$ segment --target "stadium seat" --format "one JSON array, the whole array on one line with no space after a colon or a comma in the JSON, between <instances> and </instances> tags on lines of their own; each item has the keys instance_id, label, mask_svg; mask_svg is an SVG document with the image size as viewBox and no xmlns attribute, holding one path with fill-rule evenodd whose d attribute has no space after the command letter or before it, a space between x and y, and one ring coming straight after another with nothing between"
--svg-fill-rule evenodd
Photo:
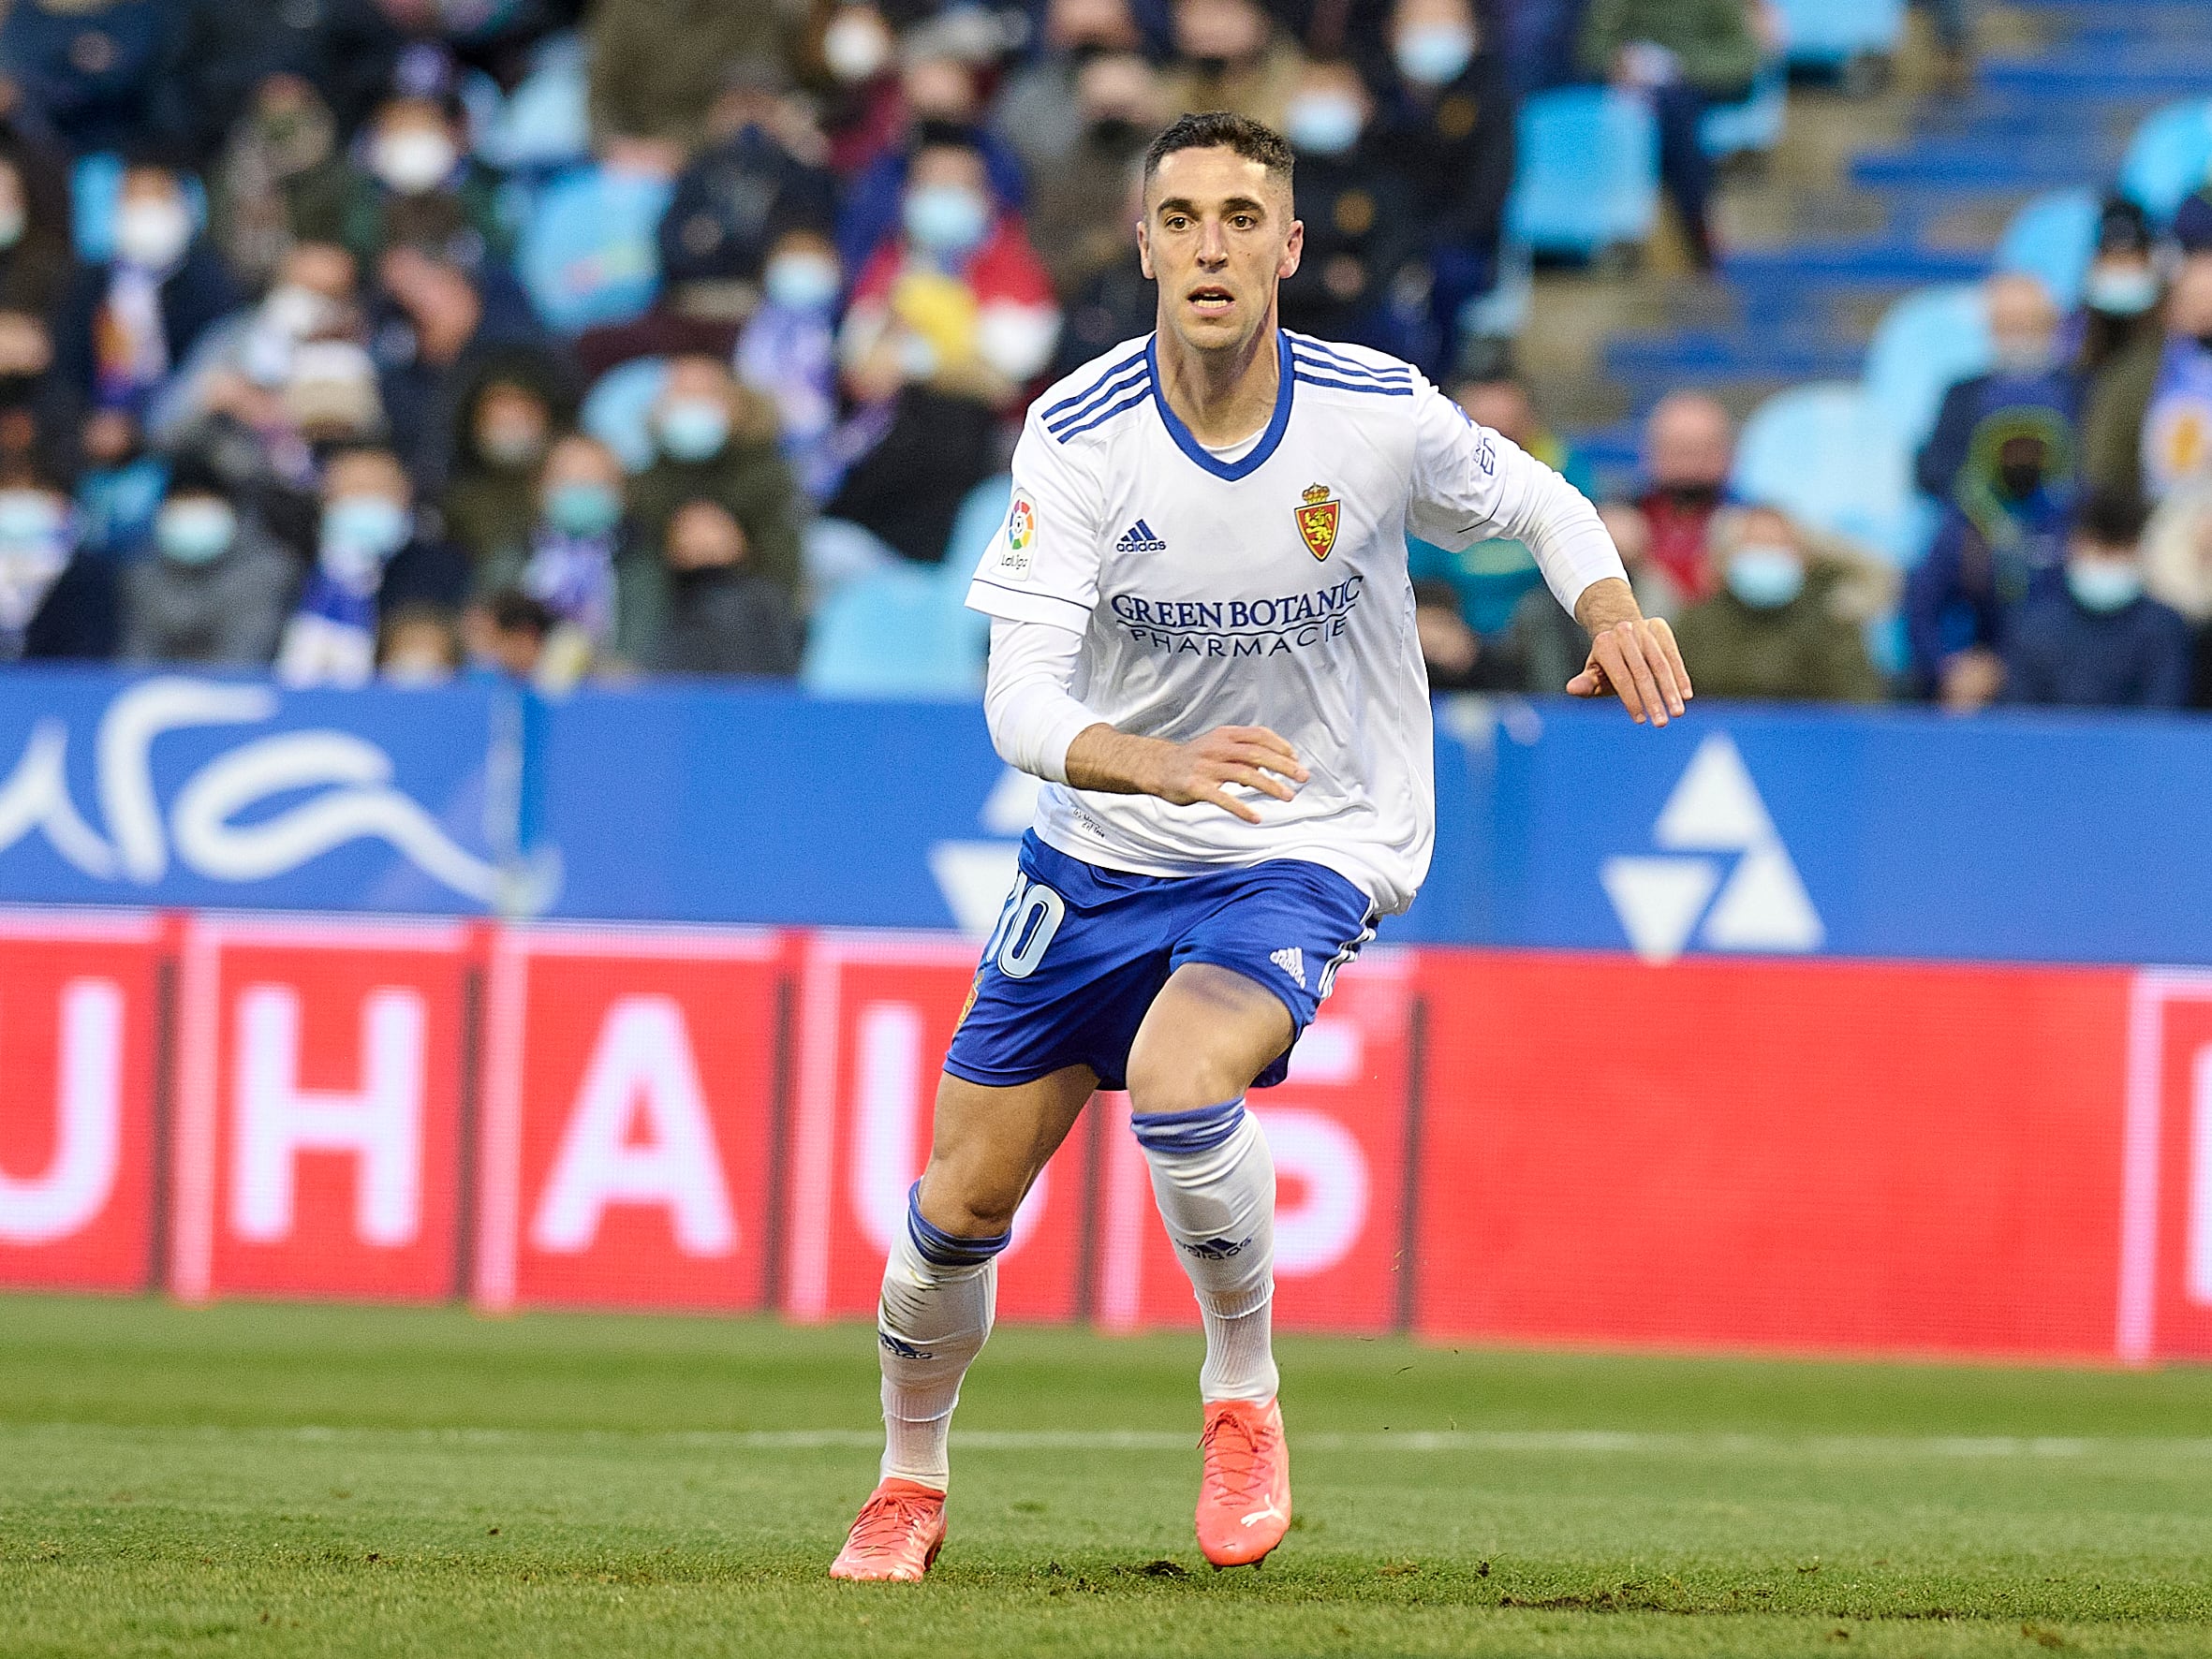
<instances>
[{"instance_id":1,"label":"stadium seat","mask_svg":"<svg viewBox=\"0 0 2212 1659\"><path fill-rule=\"evenodd\" d=\"M584 159L590 151L586 45L572 32L550 36L531 49L529 68L522 81L504 95L490 76L472 76L465 85L464 95L476 136L474 148L480 160L504 172L543 173Z\"/></svg>"},{"instance_id":2,"label":"stadium seat","mask_svg":"<svg viewBox=\"0 0 2212 1659\"><path fill-rule=\"evenodd\" d=\"M2094 251L2100 204L2096 193L2086 188L2049 192L2029 201L2013 216L1999 243L1995 261L1997 270L2032 274L2042 279L2063 312L2071 312L2079 302L2082 286Z\"/></svg>"},{"instance_id":3,"label":"stadium seat","mask_svg":"<svg viewBox=\"0 0 2212 1659\"><path fill-rule=\"evenodd\" d=\"M2153 219L2162 224L2170 219L2183 198L2212 176L2212 98L2170 104L2150 114L2137 129L2121 164L2118 183L2122 193L2141 205Z\"/></svg>"},{"instance_id":4,"label":"stadium seat","mask_svg":"<svg viewBox=\"0 0 2212 1659\"><path fill-rule=\"evenodd\" d=\"M1963 284L1925 288L1901 298L1882 317L1868 345L1863 379L1869 401L1882 413L1908 449L1916 450L1932 430L1943 394L1954 381L1985 371L1991 359L1984 301L1980 286Z\"/></svg>"},{"instance_id":5,"label":"stadium seat","mask_svg":"<svg viewBox=\"0 0 2212 1659\"><path fill-rule=\"evenodd\" d=\"M1523 102L1518 122L1519 163L1508 210L1509 234L1540 254L1590 257L1615 246L1639 243L1649 235L1658 213L1658 135L1653 116L1642 101L1611 88L1567 87L1534 95Z\"/></svg>"},{"instance_id":6,"label":"stadium seat","mask_svg":"<svg viewBox=\"0 0 2212 1659\"><path fill-rule=\"evenodd\" d=\"M1784 135L1787 107L1787 87L1785 67L1778 61L1762 71L1743 102L1710 107L1701 125L1701 139L1705 152L1717 160L1747 154L1763 154L1777 149Z\"/></svg>"},{"instance_id":7,"label":"stadium seat","mask_svg":"<svg viewBox=\"0 0 2212 1659\"><path fill-rule=\"evenodd\" d=\"M1900 46L1905 29L1905 0L1778 0L1789 64L1816 67L1836 67L1860 56L1891 54Z\"/></svg>"},{"instance_id":8,"label":"stadium seat","mask_svg":"<svg viewBox=\"0 0 2212 1659\"><path fill-rule=\"evenodd\" d=\"M953 524L941 570L947 582L958 588L963 595L995 536L1006 521L1011 500L1012 483L1010 474L998 474L976 485L964 499Z\"/></svg>"},{"instance_id":9,"label":"stadium seat","mask_svg":"<svg viewBox=\"0 0 2212 1659\"><path fill-rule=\"evenodd\" d=\"M620 364L604 374L592 388L581 410L580 424L584 432L608 446L629 472L641 472L652 463L656 447L650 429L650 416L665 384L668 367L665 358L645 358Z\"/></svg>"},{"instance_id":10,"label":"stadium seat","mask_svg":"<svg viewBox=\"0 0 2212 1659\"><path fill-rule=\"evenodd\" d=\"M883 571L850 581L825 599L815 615L802 668L802 684L818 695L846 697L974 697L983 681L983 651L953 584L938 570L918 567Z\"/></svg>"},{"instance_id":11,"label":"stadium seat","mask_svg":"<svg viewBox=\"0 0 2212 1659\"><path fill-rule=\"evenodd\" d=\"M672 184L665 179L596 165L580 168L550 182L537 196L518 250L517 272L546 326L566 334L631 320L649 308L660 286L657 230L672 193Z\"/></svg>"},{"instance_id":12,"label":"stadium seat","mask_svg":"<svg viewBox=\"0 0 2212 1659\"><path fill-rule=\"evenodd\" d=\"M1931 527L1924 505L1916 500L1911 485L1910 451L1883 409L1859 385L1829 381L1792 389L1772 397L1757 409L1742 432L1732 483L1740 499L1778 507L1808 525L1859 541L1904 565L1918 561Z\"/></svg>"}]
</instances>

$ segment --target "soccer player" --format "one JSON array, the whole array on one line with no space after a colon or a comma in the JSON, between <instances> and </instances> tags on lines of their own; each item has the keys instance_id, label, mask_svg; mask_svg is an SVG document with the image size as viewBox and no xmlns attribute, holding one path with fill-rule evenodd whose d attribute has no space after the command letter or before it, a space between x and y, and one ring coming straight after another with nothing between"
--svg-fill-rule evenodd
<instances>
[{"instance_id":1,"label":"soccer player","mask_svg":"<svg viewBox=\"0 0 2212 1659\"><path fill-rule=\"evenodd\" d=\"M1275 1170L1245 1094L1283 1080L1291 1047L1381 917L1406 909L1428 868L1433 837L1432 720L1407 566L1408 532L1451 549L1502 536L1530 546L1553 592L1594 638L1572 695L1616 695L1640 724L1682 715L1692 686L1666 624L1642 617L1607 532L1584 496L1501 436L1476 427L1411 367L1375 351L1318 342L1277 327L1276 289L1301 259L1289 148L1263 125L1214 112L1182 117L1148 149L1139 249L1158 291L1157 327L1054 386L1032 406L1014 459L1010 514L976 576L967 603L993 617L986 716L999 754L1049 784L943 1070L930 1156L883 1277L878 1332L887 1443L879 1480L831 1570L837 1578L919 1579L942 1547L950 1423L963 1378L993 1326L996 1268L1023 1197L1096 1090L1127 1088L1161 1215L1194 1286L1205 1331L1199 1543L1216 1566L1260 1562L1286 1534L1292 1507L1270 1330Z\"/></svg>"}]
</instances>

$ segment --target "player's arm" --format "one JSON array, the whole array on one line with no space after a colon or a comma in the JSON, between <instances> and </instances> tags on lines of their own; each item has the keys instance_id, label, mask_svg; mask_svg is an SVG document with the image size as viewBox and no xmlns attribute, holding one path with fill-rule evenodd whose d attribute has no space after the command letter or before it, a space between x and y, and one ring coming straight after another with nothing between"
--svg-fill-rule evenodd
<instances>
[{"instance_id":1,"label":"player's arm","mask_svg":"<svg viewBox=\"0 0 2212 1659\"><path fill-rule=\"evenodd\" d=\"M1570 696L1591 697L1616 695L1637 722L1664 726L1670 716L1680 716L1695 690L1670 626L1663 619L1644 617L1626 578L1604 577L1589 584L1577 600L1573 614L1592 639L1592 649L1584 668L1564 688Z\"/></svg>"},{"instance_id":2,"label":"player's arm","mask_svg":"<svg viewBox=\"0 0 2212 1659\"><path fill-rule=\"evenodd\" d=\"M1070 693L1083 636L1048 623L1000 619L994 623L984 712L997 751L1009 764L1052 782L1097 792L1152 795L1176 804L1210 803L1255 824L1261 816L1247 801L1227 791L1238 784L1286 800L1308 776L1288 741L1263 727L1221 727L1183 744L1123 732L1101 720Z\"/></svg>"}]
</instances>

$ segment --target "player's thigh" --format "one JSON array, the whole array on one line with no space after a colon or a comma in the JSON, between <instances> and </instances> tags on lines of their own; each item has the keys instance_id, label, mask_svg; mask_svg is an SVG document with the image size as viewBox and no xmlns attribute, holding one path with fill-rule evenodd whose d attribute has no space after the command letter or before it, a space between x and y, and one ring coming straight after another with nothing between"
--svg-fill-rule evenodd
<instances>
[{"instance_id":1,"label":"player's thigh","mask_svg":"<svg viewBox=\"0 0 2212 1659\"><path fill-rule=\"evenodd\" d=\"M1003 1232L1039 1174L1065 1138L1098 1085L1095 1072L1077 1064L1015 1086L987 1086L943 1073L936 1105L930 1159L922 1181L921 1211L932 1225L957 1236L970 1237Z\"/></svg>"},{"instance_id":2,"label":"player's thigh","mask_svg":"<svg viewBox=\"0 0 2212 1659\"><path fill-rule=\"evenodd\" d=\"M1193 1110L1242 1095L1256 1078L1290 1045L1295 1034L1291 1014L1279 995L1243 974L1211 962L1187 962L1173 972L1145 1015L1130 1050L1128 1076L1132 1109L1143 1114Z\"/></svg>"}]
</instances>

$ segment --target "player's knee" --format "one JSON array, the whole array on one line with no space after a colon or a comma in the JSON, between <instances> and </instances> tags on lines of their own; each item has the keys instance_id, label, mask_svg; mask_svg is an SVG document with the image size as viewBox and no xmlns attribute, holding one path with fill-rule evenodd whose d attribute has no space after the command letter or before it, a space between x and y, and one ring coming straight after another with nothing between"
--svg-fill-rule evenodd
<instances>
[{"instance_id":1,"label":"player's knee","mask_svg":"<svg viewBox=\"0 0 2212 1659\"><path fill-rule=\"evenodd\" d=\"M968 1170L934 1161L920 1183L914 1202L915 1212L935 1228L962 1239L988 1239L1009 1233L1025 1191L1021 1181L989 1171Z\"/></svg>"},{"instance_id":2,"label":"player's knee","mask_svg":"<svg viewBox=\"0 0 2212 1659\"><path fill-rule=\"evenodd\" d=\"M1212 1107L1242 1095L1252 1079L1237 1075L1238 1068L1202 1052L1177 1051L1169 1044L1141 1040L1129 1056L1127 1080L1133 1112L1145 1116L1184 1113Z\"/></svg>"}]
</instances>

